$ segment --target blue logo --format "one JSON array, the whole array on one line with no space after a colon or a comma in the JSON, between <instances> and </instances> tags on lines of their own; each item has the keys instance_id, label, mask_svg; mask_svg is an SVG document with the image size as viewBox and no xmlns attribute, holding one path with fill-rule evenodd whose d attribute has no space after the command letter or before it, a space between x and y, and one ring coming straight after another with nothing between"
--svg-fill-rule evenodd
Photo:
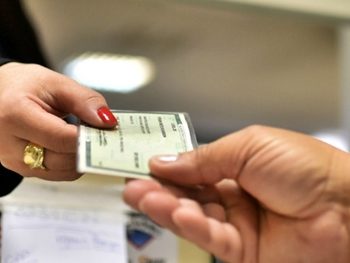
<instances>
[{"instance_id":1,"label":"blue logo","mask_svg":"<svg viewBox=\"0 0 350 263\"><path fill-rule=\"evenodd\" d=\"M127 238L130 244L136 248L141 249L153 239L155 239L161 235L161 228L153 222L146 216L142 214L135 212L128 212L129 221L127 225Z\"/></svg>"},{"instance_id":2,"label":"blue logo","mask_svg":"<svg viewBox=\"0 0 350 263\"><path fill-rule=\"evenodd\" d=\"M150 242L153 238L153 236L149 234L139 230L135 230L129 229L127 231L127 237L129 242L138 249L140 249Z\"/></svg>"}]
</instances>

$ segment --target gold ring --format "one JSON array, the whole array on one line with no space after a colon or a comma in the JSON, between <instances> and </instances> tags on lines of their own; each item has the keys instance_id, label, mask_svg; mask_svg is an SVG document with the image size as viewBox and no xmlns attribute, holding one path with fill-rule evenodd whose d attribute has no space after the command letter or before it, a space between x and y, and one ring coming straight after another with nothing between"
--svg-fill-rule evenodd
<instances>
[{"instance_id":1,"label":"gold ring","mask_svg":"<svg viewBox=\"0 0 350 263\"><path fill-rule=\"evenodd\" d=\"M44 156L44 149L43 147L32 143L27 143L29 144L25 147L24 152L23 160L25 164L29 166L32 169L37 168L44 169L42 170L46 169L44 165L43 166Z\"/></svg>"}]
</instances>

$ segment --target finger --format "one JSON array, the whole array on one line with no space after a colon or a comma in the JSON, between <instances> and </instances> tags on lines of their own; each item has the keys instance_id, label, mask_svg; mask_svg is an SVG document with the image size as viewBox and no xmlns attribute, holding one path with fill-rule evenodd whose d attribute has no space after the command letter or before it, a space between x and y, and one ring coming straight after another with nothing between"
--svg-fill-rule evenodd
<instances>
[{"instance_id":1,"label":"finger","mask_svg":"<svg viewBox=\"0 0 350 263\"><path fill-rule=\"evenodd\" d=\"M76 153L58 153L48 149L44 148L44 157L43 164L48 170L61 171L76 170ZM10 158L14 160L18 160L19 162L23 161L25 147L28 145L28 142L20 139L16 139L14 143L11 144L11 151L8 151L7 158Z\"/></svg>"},{"instance_id":2,"label":"finger","mask_svg":"<svg viewBox=\"0 0 350 263\"><path fill-rule=\"evenodd\" d=\"M2 153L7 153L1 155L0 159L3 166L24 176L39 176L44 179L51 180L73 180L78 178L81 176L76 171L76 167L75 154L61 154L45 149L44 150L44 159L43 164L46 168L46 170L36 169L30 169L24 162L24 149L27 144L27 142L12 136L7 139L7 144L1 144ZM60 175L62 178L60 179Z\"/></svg>"},{"instance_id":3,"label":"finger","mask_svg":"<svg viewBox=\"0 0 350 263\"><path fill-rule=\"evenodd\" d=\"M2 161L1 159L1 164L6 168L13 171L25 177L37 177L45 180L56 181L72 181L77 179L81 177L82 174L77 173L75 169L61 171L45 169L45 170L38 168L31 169L26 165L25 165L23 161L21 161L10 159L3 159Z\"/></svg>"},{"instance_id":4,"label":"finger","mask_svg":"<svg viewBox=\"0 0 350 263\"><path fill-rule=\"evenodd\" d=\"M180 207L185 207L193 210L198 212L199 213L203 213L202 207L195 201L190 199L185 198L181 198L180 197L179 202Z\"/></svg>"},{"instance_id":5,"label":"finger","mask_svg":"<svg viewBox=\"0 0 350 263\"><path fill-rule=\"evenodd\" d=\"M27 65L19 64L8 69L8 74L18 75L15 70L22 72L19 79L14 80L9 84L5 82L4 86L11 85L18 90L16 96L12 96L13 89L4 89L2 95L7 98L4 102L4 107L8 110L0 112L0 122L5 123L10 131L14 131L17 136L28 140L54 150L61 152L72 152L75 147L74 141L76 137L77 131L76 127L66 124L60 117L67 113L72 113L92 125L100 127L112 127L116 125L116 120L113 114L109 111L104 98L97 92L81 86L74 81L60 74L37 65Z\"/></svg>"},{"instance_id":6,"label":"finger","mask_svg":"<svg viewBox=\"0 0 350 263\"><path fill-rule=\"evenodd\" d=\"M258 245L259 213L260 212L256 201L244 191L242 189L234 180L224 180L217 184L217 187L220 192L222 203L225 208L226 221L231 224L241 233L242 241L244 245L244 257L247 262L257 262L256 253ZM211 211L214 213L219 213L216 211Z\"/></svg>"},{"instance_id":7,"label":"finger","mask_svg":"<svg viewBox=\"0 0 350 263\"><path fill-rule=\"evenodd\" d=\"M140 211L146 214L154 221L161 226L169 229L177 233L178 231L176 226L175 226L171 216L173 211L180 205L179 200L168 192L160 191L156 191L146 192L139 202L138 206L140 209Z\"/></svg>"},{"instance_id":8,"label":"finger","mask_svg":"<svg viewBox=\"0 0 350 263\"><path fill-rule=\"evenodd\" d=\"M205 188L189 196L198 196L199 201L202 202L202 209L204 214L221 222L228 222L236 226L237 229L244 234L243 239L249 240L245 243L251 244L255 244L256 240L256 231L258 222L257 205L255 200L239 187L239 185L233 180L225 179L216 184L215 187L208 187L209 191ZM210 198L201 198L201 196L205 195L208 191ZM204 204L203 201L207 201Z\"/></svg>"},{"instance_id":9,"label":"finger","mask_svg":"<svg viewBox=\"0 0 350 263\"><path fill-rule=\"evenodd\" d=\"M222 260L229 262L242 262L242 254L243 246L240 234L234 226L226 223L221 223L217 220L208 218L200 211L187 207L181 207L174 211L172 216L174 223L183 237L193 242L204 249L212 253Z\"/></svg>"},{"instance_id":10,"label":"finger","mask_svg":"<svg viewBox=\"0 0 350 263\"><path fill-rule=\"evenodd\" d=\"M168 180L181 185L198 185L196 184L209 185L214 184L225 178L234 178L239 170L239 166L244 165L236 160L235 152L238 152L231 145L240 148L241 142L240 144L241 134L234 134L229 137L222 139L210 144L204 145L190 152L183 153L177 156L156 156L151 159L149 164L151 172L154 176ZM226 143L230 139L230 144Z\"/></svg>"},{"instance_id":11,"label":"finger","mask_svg":"<svg viewBox=\"0 0 350 263\"><path fill-rule=\"evenodd\" d=\"M235 240L235 235L238 236L238 232L235 228L232 233L226 230L214 229L213 232L215 232L213 236L209 229L207 229L208 221L199 204L191 200L183 198L178 199L167 192L159 188L159 185L153 182L144 183L144 181L140 181L135 184L134 180L133 184L127 185L125 191L129 194L124 195L124 199L129 203L133 203L132 193L137 195L136 199L139 204L133 206L138 208L150 218L158 224L171 230L175 233L180 235L194 242L198 245L215 253L225 259L225 256L231 260L233 259L232 252L238 249L231 250L229 244ZM181 210L190 211L189 217L192 222L186 222L187 219L182 217ZM223 237L221 236L222 232L226 233L229 236ZM222 248L219 246L228 247L223 253ZM209 245L207 240L212 240ZM229 255L225 255L229 249ZM130 191L132 186L134 191ZM139 190L137 194L136 188ZM239 242L241 242L239 237Z\"/></svg>"},{"instance_id":12,"label":"finger","mask_svg":"<svg viewBox=\"0 0 350 263\"><path fill-rule=\"evenodd\" d=\"M19 102L17 108L13 110L12 116L7 116L5 120L1 121L7 123L9 132L20 138L34 143L43 146L48 149L62 153L75 153L77 140L77 127L74 125L68 124L62 119L54 115L47 112L36 103L32 101L28 100L26 101ZM27 109L31 109L28 113Z\"/></svg>"},{"instance_id":13,"label":"finger","mask_svg":"<svg viewBox=\"0 0 350 263\"><path fill-rule=\"evenodd\" d=\"M167 184L161 184L160 182L152 180L138 180L132 179L134 180L128 180L126 185L124 189L123 196L125 202L126 202L135 209L140 210L138 206L139 201L141 200L146 193L153 191L160 191L170 193L176 197L180 198L185 197L190 197L191 190L173 185Z\"/></svg>"},{"instance_id":14,"label":"finger","mask_svg":"<svg viewBox=\"0 0 350 263\"><path fill-rule=\"evenodd\" d=\"M178 200L164 189L158 182L152 181L138 180L128 181L123 193L123 198L125 202L135 209L140 211L144 213L152 220L161 226L166 227L174 232L179 235L178 230L172 222L171 214L176 207L180 204Z\"/></svg>"},{"instance_id":15,"label":"finger","mask_svg":"<svg viewBox=\"0 0 350 263\"><path fill-rule=\"evenodd\" d=\"M158 182L150 180L130 180L132 181L128 181L124 189L123 193L123 197L124 201L132 207L137 210L140 210L139 205L139 203L142 198L145 194L146 193L150 191L160 191L162 188Z\"/></svg>"},{"instance_id":16,"label":"finger","mask_svg":"<svg viewBox=\"0 0 350 263\"><path fill-rule=\"evenodd\" d=\"M275 148L281 141L296 140L296 138L288 139L288 137L295 137L292 132L287 132L267 127L257 126L252 126L235 133L233 133L207 145L203 145L192 151L183 153L177 156L157 156L151 159L149 164L151 171L156 177L163 178L182 185L208 184L209 185L216 183L224 179L232 179L241 180L240 176L244 173L247 167L259 173L259 168L254 161L259 158L267 162L281 154L282 149L276 149L267 157L262 156L263 153ZM280 136L281 132L284 135Z\"/></svg>"},{"instance_id":17,"label":"finger","mask_svg":"<svg viewBox=\"0 0 350 263\"><path fill-rule=\"evenodd\" d=\"M59 171L70 170L76 169L76 154L74 149L72 153L62 153L51 150L47 148L43 147L44 153L44 160L43 162L44 166L50 170L55 170ZM17 138L16 140L11 140L10 146L6 152L6 157L15 160L23 161L24 155L24 149L29 143L28 141ZM7 148L2 148L5 149Z\"/></svg>"},{"instance_id":18,"label":"finger","mask_svg":"<svg viewBox=\"0 0 350 263\"><path fill-rule=\"evenodd\" d=\"M81 86L77 82L53 71L51 76L45 83L45 87L48 93L47 97L51 97L51 102L54 107L77 116L85 122L97 127L113 127L117 125L117 121L115 117L108 109L107 103L101 94L91 89Z\"/></svg>"}]
</instances>

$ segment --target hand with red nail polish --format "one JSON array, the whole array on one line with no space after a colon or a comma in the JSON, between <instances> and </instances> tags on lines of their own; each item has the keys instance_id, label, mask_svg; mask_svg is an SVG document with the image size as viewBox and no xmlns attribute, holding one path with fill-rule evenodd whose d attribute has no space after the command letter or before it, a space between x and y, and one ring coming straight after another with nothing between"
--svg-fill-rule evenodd
<instances>
[{"instance_id":1,"label":"hand with red nail polish","mask_svg":"<svg viewBox=\"0 0 350 263\"><path fill-rule=\"evenodd\" d=\"M153 221L201 247L225 262L240 263L327 263L331 262L344 263L350 262L350 155L307 135L269 127L252 126L222 138L212 143L202 146L195 150L175 156L169 155L154 157L150 162L151 173L160 181L142 180L129 181L124 192L124 200L131 206L149 216Z\"/></svg>"},{"instance_id":2,"label":"hand with red nail polish","mask_svg":"<svg viewBox=\"0 0 350 263\"><path fill-rule=\"evenodd\" d=\"M33 176L51 180L72 180L81 176L76 171L76 158L77 126L66 122L63 118L71 113L92 126L103 128L112 128L117 126L117 120L109 109L105 100L102 95L95 91L82 86L65 76L41 66L33 64L24 64L11 62L0 66L0 161L2 166L23 176ZM43 166L47 169L30 169L23 161L23 151L29 142L42 146L45 150Z\"/></svg>"}]
</instances>

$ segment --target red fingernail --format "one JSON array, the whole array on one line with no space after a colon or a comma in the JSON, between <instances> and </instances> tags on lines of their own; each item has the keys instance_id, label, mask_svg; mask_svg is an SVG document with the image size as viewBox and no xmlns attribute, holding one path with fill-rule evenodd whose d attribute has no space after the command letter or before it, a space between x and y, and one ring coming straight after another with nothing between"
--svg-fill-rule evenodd
<instances>
[{"instance_id":1,"label":"red fingernail","mask_svg":"<svg viewBox=\"0 0 350 263\"><path fill-rule=\"evenodd\" d=\"M97 110L98 115L105 124L116 126L118 124L117 120L114 116L112 112L106 107L102 107Z\"/></svg>"}]
</instances>

